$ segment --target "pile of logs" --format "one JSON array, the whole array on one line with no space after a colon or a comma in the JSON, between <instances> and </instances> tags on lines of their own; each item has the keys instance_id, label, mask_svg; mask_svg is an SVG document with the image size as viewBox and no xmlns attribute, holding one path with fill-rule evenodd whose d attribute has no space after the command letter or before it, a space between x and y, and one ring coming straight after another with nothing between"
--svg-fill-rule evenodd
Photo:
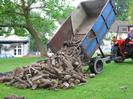
<instances>
[{"instance_id":1,"label":"pile of logs","mask_svg":"<svg viewBox=\"0 0 133 99\"><path fill-rule=\"evenodd\" d=\"M26 99L22 96L13 95L9 96L4 97L4 99Z\"/></svg>"},{"instance_id":2,"label":"pile of logs","mask_svg":"<svg viewBox=\"0 0 133 99\"><path fill-rule=\"evenodd\" d=\"M79 45L80 41L74 40L69 40L71 41L64 42L64 46L62 47L60 51L59 51L51 57L46 61L43 61L26 66L21 68L16 68L18 69L14 70L10 76L5 76L2 78L0 78L0 82L6 82L7 85L11 85L16 87L19 88L30 88L34 89L39 88L47 88L52 89L65 88L69 88L74 87L74 86L79 84L84 83L87 81L88 75L82 72L82 63L80 57L81 49Z\"/></svg>"}]
</instances>

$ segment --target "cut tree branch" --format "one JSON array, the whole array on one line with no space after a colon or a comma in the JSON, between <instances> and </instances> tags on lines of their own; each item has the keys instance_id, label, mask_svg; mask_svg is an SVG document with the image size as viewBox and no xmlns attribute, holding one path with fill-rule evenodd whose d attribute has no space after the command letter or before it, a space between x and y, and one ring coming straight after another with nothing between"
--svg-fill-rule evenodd
<instances>
[{"instance_id":1,"label":"cut tree branch","mask_svg":"<svg viewBox=\"0 0 133 99\"><path fill-rule=\"evenodd\" d=\"M39 6L41 7L33 7L29 8L30 10L35 9L41 9L45 7L43 6Z\"/></svg>"},{"instance_id":2,"label":"cut tree branch","mask_svg":"<svg viewBox=\"0 0 133 99\"><path fill-rule=\"evenodd\" d=\"M28 8L32 7L31 6L35 1L36 0L31 0L28 4Z\"/></svg>"},{"instance_id":3,"label":"cut tree branch","mask_svg":"<svg viewBox=\"0 0 133 99\"><path fill-rule=\"evenodd\" d=\"M26 7L26 2L23 0L21 0L22 6L22 7Z\"/></svg>"},{"instance_id":4,"label":"cut tree branch","mask_svg":"<svg viewBox=\"0 0 133 99\"><path fill-rule=\"evenodd\" d=\"M10 12L8 11L1 14L10 14L8 15L12 14L16 14L20 16L24 16L24 13L16 12Z\"/></svg>"}]
</instances>

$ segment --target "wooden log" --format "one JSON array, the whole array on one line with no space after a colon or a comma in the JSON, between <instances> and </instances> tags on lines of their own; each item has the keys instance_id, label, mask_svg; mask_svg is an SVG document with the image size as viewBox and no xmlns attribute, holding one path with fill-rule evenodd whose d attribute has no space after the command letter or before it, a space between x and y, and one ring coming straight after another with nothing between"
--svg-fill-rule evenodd
<instances>
[{"instance_id":1,"label":"wooden log","mask_svg":"<svg viewBox=\"0 0 133 99\"><path fill-rule=\"evenodd\" d=\"M53 85L52 81L51 81L48 79L41 79L40 82L39 87L43 88L47 88L52 86Z\"/></svg>"},{"instance_id":2,"label":"wooden log","mask_svg":"<svg viewBox=\"0 0 133 99\"><path fill-rule=\"evenodd\" d=\"M10 96L5 96L4 99L26 99L22 96L12 95Z\"/></svg>"},{"instance_id":3,"label":"wooden log","mask_svg":"<svg viewBox=\"0 0 133 99\"><path fill-rule=\"evenodd\" d=\"M30 84L18 77L15 77L15 79L21 83L26 85L26 86L30 87Z\"/></svg>"},{"instance_id":4,"label":"wooden log","mask_svg":"<svg viewBox=\"0 0 133 99\"><path fill-rule=\"evenodd\" d=\"M26 77L27 81L32 87L33 85L33 83L27 74Z\"/></svg>"},{"instance_id":5,"label":"wooden log","mask_svg":"<svg viewBox=\"0 0 133 99\"><path fill-rule=\"evenodd\" d=\"M24 84L19 82L15 82L14 84L13 82L13 86L15 86L17 88L24 89L28 88L28 86Z\"/></svg>"},{"instance_id":6,"label":"wooden log","mask_svg":"<svg viewBox=\"0 0 133 99\"><path fill-rule=\"evenodd\" d=\"M6 77L1 77L0 79L0 83L7 82L11 80L12 78L13 77L8 77L4 76Z\"/></svg>"},{"instance_id":7,"label":"wooden log","mask_svg":"<svg viewBox=\"0 0 133 99\"><path fill-rule=\"evenodd\" d=\"M12 79L11 81L7 82L6 81L6 85L13 85L16 81L16 79Z\"/></svg>"},{"instance_id":8,"label":"wooden log","mask_svg":"<svg viewBox=\"0 0 133 99\"><path fill-rule=\"evenodd\" d=\"M45 77L49 77L49 74L44 74L40 75L37 75L32 78L31 77L31 81L39 80L41 78Z\"/></svg>"},{"instance_id":9,"label":"wooden log","mask_svg":"<svg viewBox=\"0 0 133 99\"><path fill-rule=\"evenodd\" d=\"M73 76L69 75L65 75L64 78L64 80L68 80Z\"/></svg>"},{"instance_id":10,"label":"wooden log","mask_svg":"<svg viewBox=\"0 0 133 99\"><path fill-rule=\"evenodd\" d=\"M32 87L33 91L34 90L39 86L37 84L33 84Z\"/></svg>"}]
</instances>

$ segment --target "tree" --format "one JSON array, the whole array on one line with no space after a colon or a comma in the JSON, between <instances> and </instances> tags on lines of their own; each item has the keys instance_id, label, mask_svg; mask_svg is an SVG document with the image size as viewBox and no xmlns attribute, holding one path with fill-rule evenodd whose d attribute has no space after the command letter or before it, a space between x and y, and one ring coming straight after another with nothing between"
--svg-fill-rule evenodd
<instances>
[{"instance_id":1,"label":"tree","mask_svg":"<svg viewBox=\"0 0 133 99\"><path fill-rule=\"evenodd\" d=\"M130 4L131 0L113 0L114 4L115 4L117 13L118 15L118 19L121 20L127 20L128 16L129 2Z\"/></svg>"},{"instance_id":2,"label":"tree","mask_svg":"<svg viewBox=\"0 0 133 99\"><path fill-rule=\"evenodd\" d=\"M71 11L71 7L70 7L62 0L0 0L0 32L2 36L2 33L10 34L13 30L15 34L22 35L27 35L27 33L30 33L36 44L38 50L40 51L41 55L43 55L45 54L45 50L43 46L44 44L41 42L44 41L40 38L44 37L45 39L45 33L52 33L52 31L55 27L55 22L63 19L68 16L68 15Z\"/></svg>"},{"instance_id":3,"label":"tree","mask_svg":"<svg viewBox=\"0 0 133 99\"><path fill-rule=\"evenodd\" d=\"M130 21L129 19L130 23L132 23L133 25L133 3L130 3L129 7L130 5L129 10L129 15ZM133 2L133 0L130 1Z\"/></svg>"}]
</instances>

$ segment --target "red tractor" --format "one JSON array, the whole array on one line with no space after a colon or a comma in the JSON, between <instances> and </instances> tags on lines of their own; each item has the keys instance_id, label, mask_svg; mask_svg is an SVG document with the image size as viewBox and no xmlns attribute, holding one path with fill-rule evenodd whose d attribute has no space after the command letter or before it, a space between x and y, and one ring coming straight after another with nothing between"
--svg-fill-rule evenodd
<instances>
[{"instance_id":1,"label":"red tractor","mask_svg":"<svg viewBox=\"0 0 133 99\"><path fill-rule=\"evenodd\" d=\"M129 32L132 28L133 30L133 25L127 25L129 26L124 25L126 26L118 26L117 37L113 40L114 42L114 44L113 44L111 52L112 56L111 58L117 63L120 63L124 61L125 59L130 58L133 60L133 39L129 38L128 38L127 34L128 36L128 30ZM124 39L121 37L122 34L125 36L126 33L126 38Z\"/></svg>"}]
</instances>

